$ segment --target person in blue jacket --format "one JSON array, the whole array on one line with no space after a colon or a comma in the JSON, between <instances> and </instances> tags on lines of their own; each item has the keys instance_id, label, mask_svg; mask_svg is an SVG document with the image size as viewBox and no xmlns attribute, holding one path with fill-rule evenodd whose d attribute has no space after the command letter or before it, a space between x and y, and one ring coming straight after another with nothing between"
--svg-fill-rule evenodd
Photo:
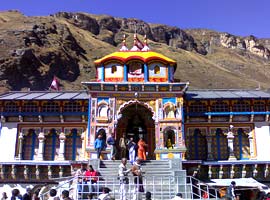
<instances>
[{"instance_id":1,"label":"person in blue jacket","mask_svg":"<svg viewBox=\"0 0 270 200\"><path fill-rule=\"evenodd\" d=\"M97 152L97 158L100 159L100 157L102 150L106 148L106 144L101 134L99 134L95 141L94 146L94 147Z\"/></svg>"}]
</instances>

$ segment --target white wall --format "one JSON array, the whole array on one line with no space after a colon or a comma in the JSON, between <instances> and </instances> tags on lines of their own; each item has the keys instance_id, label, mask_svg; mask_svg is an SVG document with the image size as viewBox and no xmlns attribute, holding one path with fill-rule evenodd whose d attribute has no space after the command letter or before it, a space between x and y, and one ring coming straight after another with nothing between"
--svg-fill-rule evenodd
<instances>
[{"instance_id":1,"label":"white wall","mask_svg":"<svg viewBox=\"0 0 270 200\"><path fill-rule=\"evenodd\" d=\"M17 123L2 123L2 128L0 134L0 160L1 162L5 161L5 162L9 161L13 161L15 156L15 150L17 131Z\"/></svg>"},{"instance_id":2,"label":"white wall","mask_svg":"<svg viewBox=\"0 0 270 200\"><path fill-rule=\"evenodd\" d=\"M255 123L255 135L257 151L257 160L270 160L270 140L269 123L267 122L258 122L260 123Z\"/></svg>"}]
</instances>

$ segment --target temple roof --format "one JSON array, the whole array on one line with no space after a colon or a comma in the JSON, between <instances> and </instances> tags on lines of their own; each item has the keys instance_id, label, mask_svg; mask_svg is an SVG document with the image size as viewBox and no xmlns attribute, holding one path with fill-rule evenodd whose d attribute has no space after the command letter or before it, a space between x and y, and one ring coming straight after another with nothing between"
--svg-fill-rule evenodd
<instances>
[{"instance_id":1,"label":"temple roof","mask_svg":"<svg viewBox=\"0 0 270 200\"><path fill-rule=\"evenodd\" d=\"M160 60L167 63L172 65L176 65L176 61L173 60L159 53L151 51L117 51L119 52L115 52L103 57L104 58L99 59L94 62L95 64L96 65L100 65L98 64L104 63L111 60L118 60L125 63L129 61L129 60L136 59L142 60L143 62L147 62L153 60Z\"/></svg>"}]
</instances>

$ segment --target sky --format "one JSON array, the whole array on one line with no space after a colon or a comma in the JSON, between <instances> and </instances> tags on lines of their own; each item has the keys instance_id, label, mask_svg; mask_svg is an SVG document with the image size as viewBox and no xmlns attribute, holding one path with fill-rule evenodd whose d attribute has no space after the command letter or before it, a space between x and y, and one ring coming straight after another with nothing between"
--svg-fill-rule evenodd
<instances>
[{"instance_id":1,"label":"sky","mask_svg":"<svg viewBox=\"0 0 270 200\"><path fill-rule=\"evenodd\" d=\"M171 26L176 26L182 29L193 28L202 28L209 29L221 32L226 32L240 36L246 36L253 35L259 38L270 38L270 0L1 0L0 7L0 11L15 9L20 11L27 16L46 16L60 11L75 12L85 12L95 14L106 14L116 17L133 18L137 18L146 22L170 25Z\"/></svg>"}]
</instances>

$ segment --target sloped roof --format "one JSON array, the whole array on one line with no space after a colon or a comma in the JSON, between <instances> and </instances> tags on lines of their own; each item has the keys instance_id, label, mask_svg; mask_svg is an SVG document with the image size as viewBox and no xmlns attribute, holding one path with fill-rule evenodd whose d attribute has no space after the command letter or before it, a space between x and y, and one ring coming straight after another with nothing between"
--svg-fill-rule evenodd
<instances>
[{"instance_id":1,"label":"sloped roof","mask_svg":"<svg viewBox=\"0 0 270 200\"><path fill-rule=\"evenodd\" d=\"M235 99L246 98L244 99L250 98L257 99L270 98L270 93L260 90L232 90L228 89L230 90L188 90L185 95L186 98L184 99L191 100L210 99Z\"/></svg>"},{"instance_id":2,"label":"sloped roof","mask_svg":"<svg viewBox=\"0 0 270 200\"><path fill-rule=\"evenodd\" d=\"M94 62L97 66L98 65L111 60L118 60L125 63L126 62L133 59L138 59L144 61L142 62L147 62L153 60L161 60L167 63L174 65L176 65L176 61L173 60L159 53L151 51L118 51L105 56L103 58L99 59Z\"/></svg>"},{"instance_id":3,"label":"sloped roof","mask_svg":"<svg viewBox=\"0 0 270 200\"><path fill-rule=\"evenodd\" d=\"M9 91L11 92L4 93L0 95L0 100L72 100L81 100L88 99L89 97L86 91L77 91L79 92L73 91L31 91L27 92L13 91Z\"/></svg>"}]
</instances>

